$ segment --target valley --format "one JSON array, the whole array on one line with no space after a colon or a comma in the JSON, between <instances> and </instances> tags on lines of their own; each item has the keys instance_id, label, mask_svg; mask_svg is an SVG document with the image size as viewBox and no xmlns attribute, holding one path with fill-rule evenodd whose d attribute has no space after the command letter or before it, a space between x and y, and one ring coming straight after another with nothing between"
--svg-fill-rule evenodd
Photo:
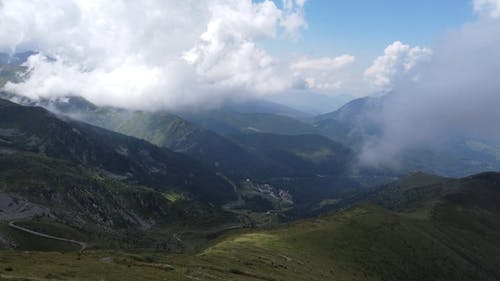
<instances>
[{"instance_id":1,"label":"valley","mask_svg":"<svg viewBox=\"0 0 500 281\"><path fill-rule=\"evenodd\" d=\"M213 280L353 280L419 280L431 278L445 278L467 280L495 280L500 274L497 265L499 256L498 235L500 214L497 203L500 195L499 174L489 173L452 181L446 180L423 186L414 185L401 191L400 198L406 198L405 191L413 191L417 194L426 194L426 199L416 198L399 211L395 211L365 202L341 212L325 214L315 219L300 221L272 228L255 231L234 231L223 235L202 248L190 254L166 254L155 252L133 251L129 253L89 249L80 254L49 252L0 252L0 257L6 270L0 276L9 280L28 280L35 277L54 279L92 280L98 278L113 280L152 278L149 280L188 280L192 279ZM382 200L386 200L381 189L376 196ZM399 205L398 201L389 200L394 204Z\"/></svg>"},{"instance_id":2,"label":"valley","mask_svg":"<svg viewBox=\"0 0 500 281\"><path fill-rule=\"evenodd\" d=\"M498 146L492 141L454 134L439 144L431 143L403 151L397 165L366 165L360 157L369 141L383 136L383 128L374 116L379 115L391 96L355 99L335 111L316 116L263 100L228 102L216 108L183 111L145 110L95 104L82 97L70 95L51 98L32 98L3 90L0 94L0 280L317 280L498 280L500 276L500 178L499 169ZM0 85L25 79L28 74L23 64L28 54L0 62Z\"/></svg>"}]
</instances>

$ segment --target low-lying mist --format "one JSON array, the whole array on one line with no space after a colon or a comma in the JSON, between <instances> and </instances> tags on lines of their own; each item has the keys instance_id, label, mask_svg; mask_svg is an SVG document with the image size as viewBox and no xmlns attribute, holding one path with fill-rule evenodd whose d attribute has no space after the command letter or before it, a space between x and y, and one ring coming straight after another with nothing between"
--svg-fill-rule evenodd
<instances>
[{"instance_id":1,"label":"low-lying mist","mask_svg":"<svg viewBox=\"0 0 500 281\"><path fill-rule=\"evenodd\" d=\"M464 25L461 29L450 32L434 43L432 59L428 62L419 66L410 78L398 82L390 94L385 97L382 110L371 116L381 128L381 134L368 139L364 145L360 158L363 163L375 165L397 161L398 155L406 149L423 145L434 145L456 136L482 139L492 141L500 141L500 130L498 126L500 122L500 80L497 76L500 72L500 20L492 17L482 16L478 21Z\"/></svg>"}]
</instances>

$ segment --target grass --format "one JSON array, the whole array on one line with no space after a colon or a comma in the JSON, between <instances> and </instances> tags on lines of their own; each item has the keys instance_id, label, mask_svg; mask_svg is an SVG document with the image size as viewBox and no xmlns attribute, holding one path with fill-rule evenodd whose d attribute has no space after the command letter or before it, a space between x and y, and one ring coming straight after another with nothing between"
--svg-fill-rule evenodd
<instances>
[{"instance_id":1,"label":"grass","mask_svg":"<svg viewBox=\"0 0 500 281\"><path fill-rule=\"evenodd\" d=\"M46 238L35 236L16 229L14 229L8 226L7 223L0 223L0 232L2 236L6 238L10 241L15 241L16 246L16 250L21 251L52 251L69 252L73 252L78 251L80 247L73 244Z\"/></svg>"},{"instance_id":2,"label":"grass","mask_svg":"<svg viewBox=\"0 0 500 281\"><path fill-rule=\"evenodd\" d=\"M169 201L171 202L175 202L181 200L187 200L189 197L182 193L175 192L173 191L169 191L171 192L164 193L165 198Z\"/></svg>"},{"instance_id":3,"label":"grass","mask_svg":"<svg viewBox=\"0 0 500 281\"><path fill-rule=\"evenodd\" d=\"M500 175L485 174L452 182L447 181L448 188L454 187L453 192L441 193L443 189L440 182L435 187L439 192L430 192L427 185L424 189L410 187L401 191L403 197L410 194L423 200L420 204L414 204L412 199L407 210L387 209L374 205L364 204L341 212L322 215L316 218L285 224L275 228L256 230L241 229L219 235L215 240L196 241L195 237L210 236L209 232L202 229L188 231L182 228L159 231L155 234L162 237L174 234L185 243L192 242L198 245L179 255L152 249L133 249L128 253L106 250L93 250L78 254L74 252L26 252L0 251L1 278L15 280L232 280L240 281L261 280L273 281L340 280L348 281L363 280L415 280L500 280L500 208L498 204L500 197ZM429 192L430 196L422 196L424 191Z\"/></svg>"},{"instance_id":4,"label":"grass","mask_svg":"<svg viewBox=\"0 0 500 281\"><path fill-rule=\"evenodd\" d=\"M10 268L13 270L7 271L0 267L0 278L7 280L165 280L165 270L152 266L145 266L129 257L115 255L110 259L106 252L85 254L83 255L58 253L56 252L3 252L0 257L0 262L4 268Z\"/></svg>"},{"instance_id":5,"label":"grass","mask_svg":"<svg viewBox=\"0 0 500 281\"><path fill-rule=\"evenodd\" d=\"M77 240L78 241L89 241L90 238L88 234L86 234L79 230L65 225L61 223L57 222L49 218L44 217L40 218L35 218L29 221L20 221L15 224L22 227L42 233L58 237Z\"/></svg>"},{"instance_id":6,"label":"grass","mask_svg":"<svg viewBox=\"0 0 500 281\"><path fill-rule=\"evenodd\" d=\"M22 278L45 277L49 271L55 280L218 280L494 280L500 273L495 267L499 261L498 228L499 218L472 210L465 211L447 203L436 205L432 217L418 219L399 213L372 206L362 206L336 214L325 215L313 220L299 221L276 229L253 232L237 231L225 235L197 253L178 255L154 252L129 255L118 252L92 251L79 255L74 253L0 252L0 260L5 268L10 267L14 270L1 274ZM488 217L478 223L478 217ZM456 218L465 217L465 222Z\"/></svg>"}]
</instances>

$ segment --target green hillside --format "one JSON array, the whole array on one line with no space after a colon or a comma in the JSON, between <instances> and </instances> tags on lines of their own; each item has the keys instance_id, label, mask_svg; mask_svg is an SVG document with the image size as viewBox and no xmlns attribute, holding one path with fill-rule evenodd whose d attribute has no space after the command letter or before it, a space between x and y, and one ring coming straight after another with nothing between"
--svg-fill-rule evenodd
<instances>
[{"instance_id":1,"label":"green hillside","mask_svg":"<svg viewBox=\"0 0 500 281\"><path fill-rule=\"evenodd\" d=\"M246 135L237 135L231 136L231 139L240 144L249 150L254 151L269 159L265 162L271 162L276 161L278 165L288 165L284 169L289 171L283 171L289 176L293 174L299 176L303 175L334 174L342 174L349 166L353 156L351 150L344 146L328 139L317 135L302 135L290 136L275 134L248 134Z\"/></svg>"},{"instance_id":2,"label":"green hillside","mask_svg":"<svg viewBox=\"0 0 500 281\"><path fill-rule=\"evenodd\" d=\"M141 245L151 247L167 238L155 240L151 235L144 235L158 228L173 227L177 225L206 226L214 225L226 221L237 221L228 214L224 214L209 205L190 200L169 201L164 194L143 186L132 185L108 178L106 174L94 169L90 169L64 161L29 153L1 154L0 161L0 195L14 198L12 202L27 200L26 203L19 203L19 209L11 210L12 221L17 217L21 220L35 218L42 221L46 231L50 233L62 226L69 226L63 233L78 233L79 238L109 247L119 242L121 247L137 247ZM9 219L9 212L3 209L5 217L0 216L0 221ZM11 237L15 242L18 237ZM0 236L4 231L0 230Z\"/></svg>"},{"instance_id":3,"label":"green hillside","mask_svg":"<svg viewBox=\"0 0 500 281\"><path fill-rule=\"evenodd\" d=\"M351 150L340 144L318 135L293 135L259 134L231 135L231 139L259 157L261 164L252 168L254 172L253 178L284 188L291 192L298 204L308 204L330 198L341 198L349 194L360 190L360 185L349 177L351 164L354 158Z\"/></svg>"},{"instance_id":4,"label":"green hillside","mask_svg":"<svg viewBox=\"0 0 500 281\"><path fill-rule=\"evenodd\" d=\"M207 129L212 130L223 135L239 133L271 133L288 135L309 134L319 133L312 125L287 116L269 113L243 113L230 110L222 110L217 110L195 113L185 113L181 116Z\"/></svg>"},{"instance_id":5,"label":"green hillside","mask_svg":"<svg viewBox=\"0 0 500 281\"><path fill-rule=\"evenodd\" d=\"M143 139L156 145L188 155L208 167L229 178L239 186L241 182L247 179L265 184L271 184L278 188L292 192L301 204L328 198L342 197L347 193L357 190L359 184L349 178L349 166L353 157L352 152L346 147L318 135L298 135L296 123L304 127L304 133L313 127L287 117L269 114L236 114L243 117L264 116L259 122L273 124L278 128L281 123L267 122L271 120L285 120L291 124L289 135L256 133L246 134L236 130L234 135L222 136L211 131L200 127L177 116L163 111L154 112L138 111L96 106L82 98L68 97L63 99L39 101L42 105L57 112L66 114L104 128ZM228 120L234 119L229 115Z\"/></svg>"},{"instance_id":6,"label":"green hillside","mask_svg":"<svg viewBox=\"0 0 500 281\"><path fill-rule=\"evenodd\" d=\"M232 188L227 182L188 157L155 146L144 141L71 120L64 120L40 107L22 106L3 100L0 104L0 138L3 149L14 151L27 151L65 160L83 165L101 169L112 177L126 180L133 183L144 184L163 191L173 189L190 192L195 196L211 201L218 202L235 198Z\"/></svg>"},{"instance_id":7,"label":"green hillside","mask_svg":"<svg viewBox=\"0 0 500 281\"><path fill-rule=\"evenodd\" d=\"M30 278L50 276L55 279L93 280L100 277L109 280L136 279L161 280L294 280L498 280L500 273L498 265L500 261L500 209L498 203L500 199L500 174L488 173L449 182L445 181L429 184L439 189L443 184L447 191L435 193L427 198L418 200L420 207L397 211L365 204L337 213L326 214L314 219L290 223L274 229L247 232L239 231L218 239L195 254L167 255L158 252L154 253L129 255L115 252L88 252L78 256L65 254L66 258L56 253L18 253L0 252L0 257L6 269L0 276L12 278ZM420 186L407 186L406 190L420 189ZM127 278L122 274L125 268L129 268Z\"/></svg>"},{"instance_id":8,"label":"green hillside","mask_svg":"<svg viewBox=\"0 0 500 281\"><path fill-rule=\"evenodd\" d=\"M223 211L213 203L221 204L236 198L233 188L227 181L186 156L157 147L144 141L74 121L61 118L40 107L22 106L0 99L0 248L23 250L51 250L74 251L74 245L37 236L15 229L10 223L49 235L86 242L92 248L120 249L133 248L160 249L174 251L195 247L199 241L206 241L213 231L241 225L235 215ZM188 240L194 242L187 245L175 238L174 233L198 230L205 231Z\"/></svg>"}]
</instances>

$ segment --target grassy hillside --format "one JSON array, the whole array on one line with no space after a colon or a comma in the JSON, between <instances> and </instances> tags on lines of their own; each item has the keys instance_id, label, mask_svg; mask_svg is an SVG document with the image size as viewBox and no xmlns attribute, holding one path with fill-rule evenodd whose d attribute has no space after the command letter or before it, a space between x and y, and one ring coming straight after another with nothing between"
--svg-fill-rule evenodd
<instances>
[{"instance_id":1,"label":"grassy hillside","mask_svg":"<svg viewBox=\"0 0 500 281\"><path fill-rule=\"evenodd\" d=\"M351 163L353 155L350 149L321 136L315 135L305 135L289 136L274 134L250 134L246 135L235 135L230 138L244 147L261 155L266 158L266 163L271 163L275 161L277 166L282 165L284 170L289 170L283 172L286 176L297 175L295 176L333 174L343 174Z\"/></svg>"},{"instance_id":2,"label":"grassy hillside","mask_svg":"<svg viewBox=\"0 0 500 281\"><path fill-rule=\"evenodd\" d=\"M308 134L319 132L311 125L293 118L281 115L268 113L244 113L228 110L217 110L197 113L188 113L181 115L185 118L207 129L212 130L223 135L238 133L269 133L289 135Z\"/></svg>"},{"instance_id":3,"label":"grassy hillside","mask_svg":"<svg viewBox=\"0 0 500 281\"><path fill-rule=\"evenodd\" d=\"M259 160L253 155L235 143L215 133L197 126L175 115L162 111L156 112L138 111L107 107L99 107L80 97L68 97L54 100L24 101L28 104L38 104L55 112L67 115L79 120L116 132L142 139L158 146L187 155L199 161L211 169L221 172L230 177L243 178L242 174L254 166L258 166Z\"/></svg>"},{"instance_id":4,"label":"grassy hillside","mask_svg":"<svg viewBox=\"0 0 500 281\"><path fill-rule=\"evenodd\" d=\"M0 146L5 150L14 151L27 151L65 160L83 165L100 169L108 173L110 177L125 179L130 182L147 185L163 191L175 189L181 192L187 191L200 198L215 202L221 202L235 197L232 187L224 180L193 160L183 155L153 145L148 142L70 120L64 120L40 107L22 106L4 100L0 100Z\"/></svg>"},{"instance_id":5,"label":"grassy hillside","mask_svg":"<svg viewBox=\"0 0 500 281\"><path fill-rule=\"evenodd\" d=\"M300 132L311 132L311 126L287 117L269 114L246 114L232 113L227 116L224 110L215 112L209 116L218 116L234 122L257 122L263 126L268 124L271 131L273 127L289 130L290 135L268 134L258 133L244 134L238 129L230 129L237 134L229 136L222 136L200 127L177 116L166 112L155 112L137 111L105 107L98 107L81 98L69 97L64 99L42 101L41 104L58 112L70 115L98 126L146 140L161 147L165 147L189 156L229 178L239 186L242 180L250 179L262 183L272 184L281 189L290 191L301 203L313 201L325 197L338 197L347 190L355 190L359 185L348 177L348 167L351 163L352 155L349 149L324 137L311 135L296 135ZM285 122L291 126L284 126Z\"/></svg>"},{"instance_id":6,"label":"grassy hillside","mask_svg":"<svg viewBox=\"0 0 500 281\"><path fill-rule=\"evenodd\" d=\"M112 180L98 170L85 168L69 162L29 153L16 153L12 154L2 154L0 158L0 194L6 194L14 198L13 202L25 200L30 203L22 203L14 214L19 213L24 209L34 209L33 213L19 220L36 218L30 224L30 229L42 228L42 232L64 237L77 235L83 241L89 241L100 247L108 247L120 244L119 248L136 247L152 247L156 244L166 243L171 238L170 236L154 238L154 233L160 229L178 226L193 227L208 227L229 222L237 221L232 215L224 213L211 206L187 198L176 201L168 200L165 194L146 187L127 184L117 180ZM35 242L25 245L25 238L15 235L18 231L11 232L5 224L0 231L0 236L6 235L23 249L47 249ZM16 220L7 214L0 217L0 221ZM30 204L42 206L48 210L42 212Z\"/></svg>"},{"instance_id":7,"label":"grassy hillside","mask_svg":"<svg viewBox=\"0 0 500 281\"><path fill-rule=\"evenodd\" d=\"M158 146L170 149L187 155L199 161L209 167L225 174L231 177L240 177L253 167L258 165L259 159L240 146L228 139L190 123L177 116L164 112L155 112L131 111L100 108L94 114L86 115L95 119L84 118L85 121L128 135L143 139Z\"/></svg>"},{"instance_id":8,"label":"grassy hillside","mask_svg":"<svg viewBox=\"0 0 500 281\"><path fill-rule=\"evenodd\" d=\"M294 201L300 205L318 201L328 198L340 198L349 193L359 191L360 185L349 177L349 169L353 159L353 155L350 149L326 138L316 135L299 135L253 134L231 136L231 139L259 157L260 163L252 168L254 172L252 178L262 181L287 190L295 197Z\"/></svg>"},{"instance_id":9,"label":"grassy hillside","mask_svg":"<svg viewBox=\"0 0 500 281\"><path fill-rule=\"evenodd\" d=\"M241 100L230 101L226 101L221 105L221 109L225 111L230 111L242 113L257 113L272 114L289 117L306 122L311 121L313 117L312 115L287 106L282 104L272 102L268 100L262 99Z\"/></svg>"},{"instance_id":10,"label":"grassy hillside","mask_svg":"<svg viewBox=\"0 0 500 281\"><path fill-rule=\"evenodd\" d=\"M437 186L445 184L448 191L421 200L418 208L396 211L365 204L342 212L323 215L315 219L296 222L273 229L249 232L238 232L226 235L194 255L166 255L159 253L129 255L113 252L88 252L79 256L54 253L22 253L0 252L0 259L6 269L0 276L23 278L46 277L49 272L54 279L93 280L100 277L109 280L121 280L124 268L131 268L127 271L129 279L168 280L372 280L498 280L500 276L500 210L498 203L500 199L500 174L489 173L454 181L450 186L447 181L429 184ZM420 189L416 186L407 186L404 190Z\"/></svg>"}]
</instances>

